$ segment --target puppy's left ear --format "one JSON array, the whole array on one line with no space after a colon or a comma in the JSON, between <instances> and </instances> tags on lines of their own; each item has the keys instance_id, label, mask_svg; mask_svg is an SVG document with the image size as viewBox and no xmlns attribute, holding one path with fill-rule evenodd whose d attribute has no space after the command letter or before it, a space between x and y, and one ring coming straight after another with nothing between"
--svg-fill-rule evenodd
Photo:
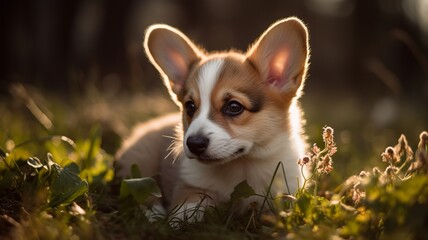
<instances>
[{"instance_id":1,"label":"puppy's left ear","mask_svg":"<svg viewBox=\"0 0 428 240\"><path fill-rule=\"evenodd\" d=\"M143 45L147 55L152 64L156 67L161 74L164 80L164 82L174 100L179 100L181 97L183 88L191 70L191 65L204 57L203 50L199 48L185 35L175 28L164 24L156 24L149 27L146 31L145 39Z\"/></svg>"},{"instance_id":2,"label":"puppy's left ear","mask_svg":"<svg viewBox=\"0 0 428 240\"><path fill-rule=\"evenodd\" d=\"M270 26L247 52L247 59L253 63L260 73L263 80L266 84L283 93L292 93L298 95L303 84L308 66L309 53L308 36L307 28L298 18L288 18L279 21Z\"/></svg>"}]
</instances>

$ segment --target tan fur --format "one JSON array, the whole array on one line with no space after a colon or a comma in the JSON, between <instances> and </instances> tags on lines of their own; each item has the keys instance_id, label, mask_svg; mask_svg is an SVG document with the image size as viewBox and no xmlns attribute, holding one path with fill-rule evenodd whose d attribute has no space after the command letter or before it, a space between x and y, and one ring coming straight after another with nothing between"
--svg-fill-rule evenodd
<instances>
[{"instance_id":1,"label":"tan fur","mask_svg":"<svg viewBox=\"0 0 428 240\"><path fill-rule=\"evenodd\" d=\"M119 166L116 170L116 175L122 177L130 177L130 169L133 164L137 165L142 176L156 176L159 180L159 184L166 199L172 199L175 184L179 181L178 170L178 164L173 164L176 156L173 149L169 150L172 145L178 131L180 132L178 127L181 121L181 113L176 113L163 116L144 123L140 124L132 131L132 135L124 141L121 148L116 154L116 159L118 159Z\"/></svg>"}]
</instances>

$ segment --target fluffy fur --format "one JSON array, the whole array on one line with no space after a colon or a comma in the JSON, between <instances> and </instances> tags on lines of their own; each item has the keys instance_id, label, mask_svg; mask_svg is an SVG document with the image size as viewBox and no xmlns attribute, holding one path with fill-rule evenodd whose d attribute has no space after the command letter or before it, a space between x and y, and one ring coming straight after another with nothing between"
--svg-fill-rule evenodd
<instances>
[{"instance_id":1,"label":"fluffy fur","mask_svg":"<svg viewBox=\"0 0 428 240\"><path fill-rule=\"evenodd\" d=\"M163 192L164 205L169 209L186 202L182 206L183 210L188 210L198 204L205 194L210 196L203 201L202 206L213 205L228 200L235 186L245 180L260 195L292 194L297 190L299 182L303 182L297 160L304 155L306 145L302 130L302 114L297 101L301 94L308 67L309 52L308 35L305 25L298 18L289 18L273 23L245 53L233 51L214 53L207 53L201 48L197 46L178 30L166 25L152 25L147 29L144 44L145 51L152 64L158 69L173 99L181 109L181 113L153 120L136 128L130 138L126 140L116 156L120 168L117 172L119 176L126 176L132 164L137 164L144 176L160 176L158 180ZM285 177L280 170L274 177L275 168L281 162L285 171ZM251 197L248 201L262 202L262 197ZM268 193L268 186L273 177L275 182Z\"/></svg>"}]
</instances>

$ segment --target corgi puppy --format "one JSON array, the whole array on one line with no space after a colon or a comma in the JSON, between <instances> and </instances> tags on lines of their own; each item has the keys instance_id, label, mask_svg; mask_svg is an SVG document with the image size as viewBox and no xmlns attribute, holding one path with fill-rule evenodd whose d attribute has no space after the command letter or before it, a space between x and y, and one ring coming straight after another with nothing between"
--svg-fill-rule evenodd
<instances>
[{"instance_id":1,"label":"corgi puppy","mask_svg":"<svg viewBox=\"0 0 428 240\"><path fill-rule=\"evenodd\" d=\"M302 130L302 114L297 100L301 95L308 67L309 49L307 27L298 19L293 17L274 22L245 53L234 51L208 53L195 44L180 31L168 25L156 24L147 29L144 42L144 49L150 61L160 73L172 98L180 108L181 112L156 119L138 126L117 153L118 175L123 177L129 174L131 164L137 164L143 176L158 176L157 180L162 190L164 206L170 210L177 206L181 206L181 217L186 218L186 211L198 207L212 206L229 200L230 195L238 184L245 181L250 185L258 196L249 197L243 205L253 202L262 203L264 195L273 197L284 194L293 194L304 181L297 160L305 154L306 143ZM202 219L199 214L196 220Z\"/></svg>"}]
</instances>

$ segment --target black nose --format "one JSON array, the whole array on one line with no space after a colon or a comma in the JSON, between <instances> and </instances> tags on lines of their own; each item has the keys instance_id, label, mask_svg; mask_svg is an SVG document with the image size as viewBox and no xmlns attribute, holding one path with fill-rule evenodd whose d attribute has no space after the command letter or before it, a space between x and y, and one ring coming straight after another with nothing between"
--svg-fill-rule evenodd
<instances>
[{"instance_id":1,"label":"black nose","mask_svg":"<svg viewBox=\"0 0 428 240\"><path fill-rule=\"evenodd\" d=\"M207 148L209 144L209 139L203 136L198 135L194 136L189 136L186 142L187 146L190 151L191 152L196 155L199 156L204 153L204 152Z\"/></svg>"}]
</instances>

